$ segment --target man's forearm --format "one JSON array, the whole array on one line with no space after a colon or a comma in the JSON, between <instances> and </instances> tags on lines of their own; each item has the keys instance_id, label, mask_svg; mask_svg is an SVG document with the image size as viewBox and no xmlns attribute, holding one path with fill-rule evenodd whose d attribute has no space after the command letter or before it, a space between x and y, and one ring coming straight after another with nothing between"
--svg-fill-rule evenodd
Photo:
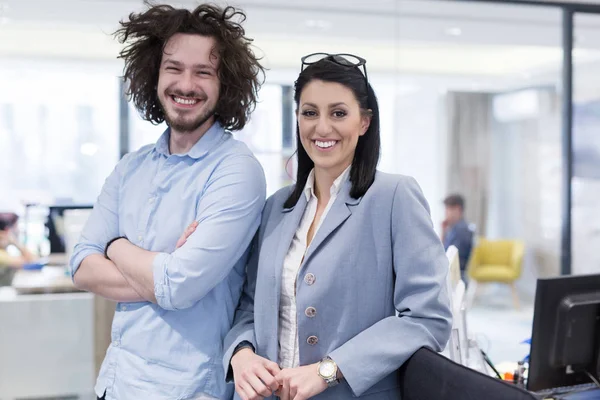
<instances>
[{"instance_id":1,"label":"man's forearm","mask_svg":"<svg viewBox=\"0 0 600 400\"><path fill-rule=\"evenodd\" d=\"M74 276L74 282L77 287L114 301L121 302L129 302L146 301L129 283L117 268L113 262L98 254L93 254L84 259Z\"/></svg>"},{"instance_id":2,"label":"man's forearm","mask_svg":"<svg viewBox=\"0 0 600 400\"><path fill-rule=\"evenodd\" d=\"M148 301L157 303L154 290L153 262L157 253L148 251L135 246L126 239L118 239L109 246L108 253L109 258L113 261L117 268L131 286Z\"/></svg>"},{"instance_id":3,"label":"man's forearm","mask_svg":"<svg viewBox=\"0 0 600 400\"><path fill-rule=\"evenodd\" d=\"M27 247L17 242L13 243L17 248L21 254L22 258L24 259L26 263L31 263L35 261L38 257L31 252Z\"/></svg>"}]
</instances>

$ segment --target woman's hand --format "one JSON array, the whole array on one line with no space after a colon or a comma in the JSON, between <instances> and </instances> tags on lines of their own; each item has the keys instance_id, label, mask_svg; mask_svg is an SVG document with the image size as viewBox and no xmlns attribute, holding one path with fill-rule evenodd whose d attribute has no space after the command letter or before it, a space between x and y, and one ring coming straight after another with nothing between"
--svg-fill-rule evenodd
<instances>
[{"instance_id":1,"label":"woman's hand","mask_svg":"<svg viewBox=\"0 0 600 400\"><path fill-rule=\"evenodd\" d=\"M231 365L234 377L235 389L239 396L244 400L259 400L272 395L280 386L274 376L281 372L279 366L273 362L257 355L250 348L244 348L235 353L231 360Z\"/></svg>"},{"instance_id":2,"label":"woman's hand","mask_svg":"<svg viewBox=\"0 0 600 400\"><path fill-rule=\"evenodd\" d=\"M328 386L324 379L318 375L318 363L289 369L283 369L275 378L279 384L280 388L277 394L282 400L305 400L317 395L326 390Z\"/></svg>"},{"instance_id":3,"label":"woman's hand","mask_svg":"<svg viewBox=\"0 0 600 400\"><path fill-rule=\"evenodd\" d=\"M16 245L18 242L15 235L10 231L8 230L0 230L0 242L6 243L7 245L9 244Z\"/></svg>"}]
</instances>

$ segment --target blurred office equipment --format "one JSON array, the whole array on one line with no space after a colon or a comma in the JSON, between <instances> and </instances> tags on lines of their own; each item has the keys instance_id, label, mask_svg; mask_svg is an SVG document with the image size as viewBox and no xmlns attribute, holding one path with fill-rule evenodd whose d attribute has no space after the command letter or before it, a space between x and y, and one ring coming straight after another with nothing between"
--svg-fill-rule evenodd
<instances>
[{"instance_id":1,"label":"blurred office equipment","mask_svg":"<svg viewBox=\"0 0 600 400\"><path fill-rule=\"evenodd\" d=\"M83 204L59 203L50 205L36 204L27 204L24 217L24 240L29 246L37 249L39 254L43 256L50 255L54 255L54 259L60 258L60 255L70 254L72 249L77 239L72 236L78 236L93 205Z\"/></svg>"},{"instance_id":2,"label":"blurred office equipment","mask_svg":"<svg viewBox=\"0 0 600 400\"><path fill-rule=\"evenodd\" d=\"M469 286L469 292L467 296L467 303L471 304L476 294L477 284L495 282L507 284L511 287L514 305L518 310L519 306L519 300L516 287L515 282L521 275L524 252L524 243L518 240L489 240L484 238L480 238L472 252L468 267L468 274L471 279Z\"/></svg>"},{"instance_id":3,"label":"blurred office equipment","mask_svg":"<svg viewBox=\"0 0 600 400\"><path fill-rule=\"evenodd\" d=\"M465 289L465 283L462 281L460 273L460 266L458 249L454 246L450 246L446 252L449 262L449 272L447 278L447 286L450 299L453 321L451 333L447 348L449 358L458 364L467 365L468 351L468 344L466 320Z\"/></svg>"},{"instance_id":4,"label":"blurred office equipment","mask_svg":"<svg viewBox=\"0 0 600 400\"><path fill-rule=\"evenodd\" d=\"M452 313L453 323L450 338L446 347L442 353L454 362L484 374L488 375L492 372L488 369L489 362L486 362L485 358L476 340L469 337L467 326L467 312L466 289L465 284L461 277L459 250L454 246L450 246L446 252L449 262L449 271L447 277L447 288L449 295Z\"/></svg>"},{"instance_id":5,"label":"blurred office equipment","mask_svg":"<svg viewBox=\"0 0 600 400\"><path fill-rule=\"evenodd\" d=\"M539 279L537 283L529 372L527 386L531 391L567 392L597 386L600 378L600 274L561 277L557 278Z\"/></svg>"}]
</instances>

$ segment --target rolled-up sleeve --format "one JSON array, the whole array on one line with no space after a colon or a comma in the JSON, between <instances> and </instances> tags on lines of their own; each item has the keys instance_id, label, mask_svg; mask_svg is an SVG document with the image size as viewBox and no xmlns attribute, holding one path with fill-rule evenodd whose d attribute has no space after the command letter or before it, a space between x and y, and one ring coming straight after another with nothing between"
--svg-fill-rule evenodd
<instances>
[{"instance_id":1,"label":"rolled-up sleeve","mask_svg":"<svg viewBox=\"0 0 600 400\"><path fill-rule=\"evenodd\" d=\"M82 231L80 238L73 251L69 264L70 272L73 278L83 260L90 255L95 254L103 254L106 243L119 235L119 222L118 218L119 196L122 174L127 165L130 155L128 154L123 157L112 172L105 181L100 194Z\"/></svg>"},{"instance_id":2,"label":"rolled-up sleeve","mask_svg":"<svg viewBox=\"0 0 600 400\"><path fill-rule=\"evenodd\" d=\"M199 301L229 274L238 260L246 254L251 241L258 228L261 214L265 202L266 184L263 169L255 158L244 155L224 159L217 168L207 183L204 191L197 204L197 215L198 227L183 246L172 253L160 253L155 256L153 263L154 288L158 306L168 310L175 310L189 308Z\"/></svg>"}]
</instances>

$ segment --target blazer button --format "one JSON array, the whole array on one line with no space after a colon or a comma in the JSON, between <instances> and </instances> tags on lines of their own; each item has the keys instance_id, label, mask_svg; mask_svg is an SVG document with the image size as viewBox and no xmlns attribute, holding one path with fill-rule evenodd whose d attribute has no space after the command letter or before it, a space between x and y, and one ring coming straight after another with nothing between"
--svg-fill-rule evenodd
<instances>
[{"instance_id":1,"label":"blazer button","mask_svg":"<svg viewBox=\"0 0 600 400\"><path fill-rule=\"evenodd\" d=\"M312 285L315 283L316 279L315 275L311 273L309 273L305 275L304 280L307 285Z\"/></svg>"},{"instance_id":2,"label":"blazer button","mask_svg":"<svg viewBox=\"0 0 600 400\"><path fill-rule=\"evenodd\" d=\"M307 343L312 346L316 345L318 342L318 337L314 336L311 336L307 338Z\"/></svg>"},{"instance_id":3,"label":"blazer button","mask_svg":"<svg viewBox=\"0 0 600 400\"><path fill-rule=\"evenodd\" d=\"M313 307L307 307L305 311L305 315L310 318L311 318L315 317L317 312L315 308Z\"/></svg>"}]
</instances>

